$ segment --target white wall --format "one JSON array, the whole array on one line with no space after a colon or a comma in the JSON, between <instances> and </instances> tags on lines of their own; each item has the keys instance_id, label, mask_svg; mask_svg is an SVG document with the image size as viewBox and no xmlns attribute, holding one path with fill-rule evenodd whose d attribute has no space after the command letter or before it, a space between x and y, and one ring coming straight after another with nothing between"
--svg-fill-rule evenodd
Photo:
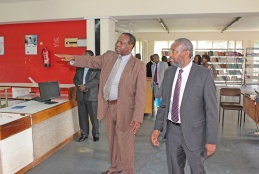
<instances>
[{"instance_id":1,"label":"white wall","mask_svg":"<svg viewBox=\"0 0 259 174\"><path fill-rule=\"evenodd\" d=\"M182 37L187 38L191 40L239 40L243 41L243 48L252 47L253 47L254 42L255 40L259 40L259 31L257 32L227 32L227 31L223 33L217 32L181 32L183 33L178 32L166 33L167 32L159 33L135 33L136 37L142 40L147 40L148 42L148 55L154 54L154 41L172 41Z\"/></svg>"},{"instance_id":2,"label":"white wall","mask_svg":"<svg viewBox=\"0 0 259 174\"><path fill-rule=\"evenodd\" d=\"M96 1L88 0L39 0L35 1L32 1L20 3L0 3L0 23L4 23L36 21L72 19L83 19L84 17L113 16L145 15L164 15L171 14L169 15L198 14L223 14L221 15L228 13L241 15L243 13L259 13L258 6L259 8L259 0L253 0L246 1L242 0L219 0L215 1L201 0L161 0L160 1L154 0L133 0L129 1L115 0L94 0Z\"/></svg>"}]
</instances>

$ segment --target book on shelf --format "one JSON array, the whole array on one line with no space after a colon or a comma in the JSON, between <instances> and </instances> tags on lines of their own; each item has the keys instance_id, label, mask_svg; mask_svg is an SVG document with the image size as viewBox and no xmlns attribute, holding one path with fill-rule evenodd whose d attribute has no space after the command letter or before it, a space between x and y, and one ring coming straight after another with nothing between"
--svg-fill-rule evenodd
<instances>
[{"instance_id":1,"label":"book on shelf","mask_svg":"<svg viewBox=\"0 0 259 174\"><path fill-rule=\"evenodd\" d=\"M203 55L206 54L210 56L243 56L243 54L239 52L235 51L215 51L209 50L211 51L195 51L195 54Z\"/></svg>"}]
</instances>

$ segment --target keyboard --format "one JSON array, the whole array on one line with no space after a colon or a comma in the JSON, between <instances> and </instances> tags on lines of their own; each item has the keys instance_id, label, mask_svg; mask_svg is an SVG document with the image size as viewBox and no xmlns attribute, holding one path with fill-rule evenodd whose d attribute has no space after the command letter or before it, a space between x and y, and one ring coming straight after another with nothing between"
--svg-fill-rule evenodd
<instances>
[{"instance_id":1,"label":"keyboard","mask_svg":"<svg viewBox=\"0 0 259 174\"><path fill-rule=\"evenodd\" d=\"M39 102L43 102L40 96L38 97L36 97L31 100L33 100Z\"/></svg>"}]
</instances>

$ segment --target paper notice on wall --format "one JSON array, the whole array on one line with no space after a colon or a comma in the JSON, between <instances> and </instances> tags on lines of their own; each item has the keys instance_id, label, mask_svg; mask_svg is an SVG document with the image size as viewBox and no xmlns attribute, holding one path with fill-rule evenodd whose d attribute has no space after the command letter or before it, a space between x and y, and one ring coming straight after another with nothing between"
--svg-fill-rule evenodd
<instances>
[{"instance_id":1,"label":"paper notice on wall","mask_svg":"<svg viewBox=\"0 0 259 174\"><path fill-rule=\"evenodd\" d=\"M4 55L4 37L0 36L0 55Z\"/></svg>"},{"instance_id":2,"label":"paper notice on wall","mask_svg":"<svg viewBox=\"0 0 259 174\"><path fill-rule=\"evenodd\" d=\"M25 55L37 55L37 35L25 35Z\"/></svg>"}]
</instances>

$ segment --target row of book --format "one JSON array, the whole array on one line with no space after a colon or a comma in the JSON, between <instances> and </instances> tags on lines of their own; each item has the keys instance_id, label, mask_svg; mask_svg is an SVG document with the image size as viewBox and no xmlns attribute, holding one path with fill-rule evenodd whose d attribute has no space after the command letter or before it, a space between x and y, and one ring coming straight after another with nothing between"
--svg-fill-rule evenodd
<instances>
[{"instance_id":1,"label":"row of book","mask_svg":"<svg viewBox=\"0 0 259 174\"><path fill-rule=\"evenodd\" d=\"M215 80L216 81L242 81L242 78L241 78L237 76L217 76Z\"/></svg>"},{"instance_id":2,"label":"row of book","mask_svg":"<svg viewBox=\"0 0 259 174\"><path fill-rule=\"evenodd\" d=\"M210 56L243 56L243 54L239 52L235 51L223 51L225 52L221 51L195 51L195 54L203 55L206 54Z\"/></svg>"},{"instance_id":3,"label":"row of book","mask_svg":"<svg viewBox=\"0 0 259 174\"><path fill-rule=\"evenodd\" d=\"M259 64L246 64L246 68L259 68Z\"/></svg>"},{"instance_id":4,"label":"row of book","mask_svg":"<svg viewBox=\"0 0 259 174\"><path fill-rule=\"evenodd\" d=\"M214 65L216 69L222 68L226 68L226 69L228 68L231 69L229 68L234 69L242 69L242 64L214 64Z\"/></svg>"},{"instance_id":5,"label":"row of book","mask_svg":"<svg viewBox=\"0 0 259 174\"><path fill-rule=\"evenodd\" d=\"M218 75L227 75L225 74L232 75L242 75L242 72L239 70L234 70L220 71L218 70L216 71Z\"/></svg>"},{"instance_id":6,"label":"row of book","mask_svg":"<svg viewBox=\"0 0 259 174\"><path fill-rule=\"evenodd\" d=\"M221 62L236 63L243 63L244 59L242 58L230 58L226 59L226 58L213 57L209 59L212 61L210 62Z\"/></svg>"},{"instance_id":7,"label":"row of book","mask_svg":"<svg viewBox=\"0 0 259 174\"><path fill-rule=\"evenodd\" d=\"M247 53L246 56L257 57L259 57L259 53Z\"/></svg>"}]
</instances>

